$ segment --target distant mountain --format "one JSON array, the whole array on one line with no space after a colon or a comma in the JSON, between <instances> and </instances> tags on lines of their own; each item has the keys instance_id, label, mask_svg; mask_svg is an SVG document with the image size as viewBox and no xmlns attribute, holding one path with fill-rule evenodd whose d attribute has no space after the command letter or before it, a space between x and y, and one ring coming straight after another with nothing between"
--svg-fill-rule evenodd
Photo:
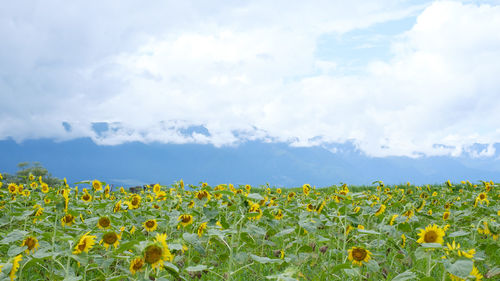
<instances>
[{"instance_id":1,"label":"distant mountain","mask_svg":"<svg viewBox=\"0 0 500 281\"><path fill-rule=\"evenodd\" d=\"M350 184L370 184L377 179L390 184L400 184L409 181L416 184L441 183L449 179L453 181L468 180L474 181L483 180L500 181L500 161L498 156L481 158L461 157L423 157L415 159L404 157L393 157L377 158L369 157L358 151L351 144L341 144L334 154L330 148L319 147L292 147L284 143L245 142L239 145L217 148L211 145L193 144L158 144L130 143L113 146L98 146L90 139L83 138L64 142L56 142L47 139L37 140L29 140L19 144L11 140L0 141L0 172L15 173L17 163L25 161L39 161L56 177L65 177L71 182L97 178L113 184L127 186L159 182L163 184L170 184L182 178L186 183L193 184L204 182L211 184L227 183L259 185L268 183L273 186L300 186L304 183L320 186L327 186L344 182Z\"/></svg>"}]
</instances>

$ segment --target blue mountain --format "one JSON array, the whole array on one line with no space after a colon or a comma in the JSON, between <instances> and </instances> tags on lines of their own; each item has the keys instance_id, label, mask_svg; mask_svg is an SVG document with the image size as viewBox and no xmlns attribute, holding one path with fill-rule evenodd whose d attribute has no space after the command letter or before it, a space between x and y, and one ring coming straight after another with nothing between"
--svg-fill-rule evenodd
<instances>
[{"instance_id":1,"label":"blue mountain","mask_svg":"<svg viewBox=\"0 0 500 281\"><path fill-rule=\"evenodd\" d=\"M400 184L409 181L414 184L441 183L449 179L453 181L468 180L472 181L485 180L500 181L500 161L498 156L478 158L463 157L422 157L418 158L398 157L368 157L350 144L341 144L335 153L324 147L292 147L285 143L244 142L236 146L217 147L201 144L162 144L158 143L146 144L137 142L111 146L96 145L91 139L83 138L62 142L56 142L49 139L29 140L19 143L9 139L0 141L0 172L15 173L18 162L39 162L58 178L66 177L71 183L95 178L117 185L127 186L154 183L170 184L182 178L187 184L197 184L201 182L212 184L228 183L239 184L282 186L293 187L308 183L318 186L326 186L342 183L366 185L380 179L389 184ZM498 143L495 149L500 150Z\"/></svg>"}]
</instances>

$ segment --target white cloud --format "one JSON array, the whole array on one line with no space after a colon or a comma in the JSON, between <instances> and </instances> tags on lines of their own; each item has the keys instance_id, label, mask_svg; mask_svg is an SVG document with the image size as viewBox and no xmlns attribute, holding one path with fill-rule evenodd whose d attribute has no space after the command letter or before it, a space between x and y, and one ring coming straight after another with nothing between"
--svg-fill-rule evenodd
<instances>
[{"instance_id":1,"label":"white cloud","mask_svg":"<svg viewBox=\"0 0 500 281\"><path fill-rule=\"evenodd\" d=\"M3 102L0 106L0 138L10 136L16 139L51 137L62 140L90 135L97 143L112 145L130 141L156 142L232 144L242 140L286 141L298 146L351 141L368 155L459 155L463 153L485 156L494 154L493 143L500 142L499 120L500 88L495 75L500 72L500 7L452 2L437 2L427 6L401 5L399 1L368 2L361 4L329 3L311 5L304 2L271 4L265 1L244 4L216 5L156 4L142 8L126 3L110 16L111 7L77 12L66 5L66 16L53 19L48 11L35 11L19 17L26 20L18 22L7 14L0 14L0 34L7 37L11 46L1 50L13 55L0 55L0 76L0 94ZM317 39L326 32L341 35L348 31L410 16L419 15L412 29L392 39L392 59L384 61L367 61L362 72L341 75L340 62L316 58ZM210 134L184 134L179 130L200 125L206 127ZM109 130L99 135L92 130L92 122L110 122ZM474 143L486 144L488 148L478 152L468 149ZM60 124L64 121L72 124L70 133ZM172 19L163 20L162 11L168 11ZM25 35L37 35L37 40L15 34L21 32ZM61 37L69 34L80 40L66 40ZM86 24L90 14L98 23ZM136 9L145 13L130 13ZM128 19L127 14L134 14L134 18Z\"/></svg>"}]
</instances>

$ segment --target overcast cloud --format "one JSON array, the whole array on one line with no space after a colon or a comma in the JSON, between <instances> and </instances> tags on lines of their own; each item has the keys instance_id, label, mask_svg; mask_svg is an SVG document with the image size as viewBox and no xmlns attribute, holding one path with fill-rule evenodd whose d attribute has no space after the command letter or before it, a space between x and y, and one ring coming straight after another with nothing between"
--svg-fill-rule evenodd
<instances>
[{"instance_id":1,"label":"overcast cloud","mask_svg":"<svg viewBox=\"0 0 500 281\"><path fill-rule=\"evenodd\" d=\"M318 1L313 5L306 1L152 1L40 1L4 4L0 16L0 139L13 138L18 141L36 138L70 139L89 136L98 144L113 145L131 141L180 143L191 142L229 145L248 140L281 141L301 146L351 142L368 155L379 156L457 155L468 153L476 157L495 154L492 144L500 142L500 31L500 7L497 2L393 1ZM318 48L319 38L331 38L331 48L335 54L335 43L355 30L368 38L380 38L369 27L397 25L403 19L415 20L409 29L381 38L387 46L389 56L370 56L352 69L349 60L325 56ZM191 126L205 126L210 134L184 132ZM109 122L109 130L96 133L92 123ZM483 151L471 151L470 146L476 143L491 145ZM353 45L351 49L365 48L370 55L370 46Z\"/></svg>"}]
</instances>

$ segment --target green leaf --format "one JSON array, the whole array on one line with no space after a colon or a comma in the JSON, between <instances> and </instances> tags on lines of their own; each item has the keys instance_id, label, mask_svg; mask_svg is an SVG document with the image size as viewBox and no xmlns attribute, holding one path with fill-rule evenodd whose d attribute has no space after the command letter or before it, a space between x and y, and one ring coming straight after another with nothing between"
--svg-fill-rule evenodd
<instances>
[{"instance_id":1,"label":"green leaf","mask_svg":"<svg viewBox=\"0 0 500 281\"><path fill-rule=\"evenodd\" d=\"M470 233L465 231L459 230L461 231L457 231L452 233L448 235L446 235L450 238L456 237L465 236L469 234Z\"/></svg>"},{"instance_id":2,"label":"green leaf","mask_svg":"<svg viewBox=\"0 0 500 281\"><path fill-rule=\"evenodd\" d=\"M401 273L393 278L392 281L402 281L413 280L417 278L416 274L409 270L405 271L406 272Z\"/></svg>"},{"instance_id":3,"label":"green leaf","mask_svg":"<svg viewBox=\"0 0 500 281\"><path fill-rule=\"evenodd\" d=\"M259 201L264 199L264 197L263 197L258 193L252 193L248 194L247 198Z\"/></svg>"},{"instance_id":4,"label":"green leaf","mask_svg":"<svg viewBox=\"0 0 500 281\"><path fill-rule=\"evenodd\" d=\"M9 244L13 242L19 241L24 239L25 235L29 234L28 233L27 231L15 230L5 236L5 237L0 243L1 244Z\"/></svg>"},{"instance_id":5,"label":"green leaf","mask_svg":"<svg viewBox=\"0 0 500 281\"><path fill-rule=\"evenodd\" d=\"M381 233L372 230L358 229L356 230L360 233L369 234L375 234L377 235Z\"/></svg>"},{"instance_id":6,"label":"green leaf","mask_svg":"<svg viewBox=\"0 0 500 281\"><path fill-rule=\"evenodd\" d=\"M466 279L469 275L473 268L473 261L468 259L460 259L462 260L457 260L457 261L446 268L447 271L452 274L463 279Z\"/></svg>"},{"instance_id":7,"label":"green leaf","mask_svg":"<svg viewBox=\"0 0 500 281\"><path fill-rule=\"evenodd\" d=\"M283 261L284 260L278 259L271 259L267 257L262 257L251 254L250 253L250 257L255 261L263 264L272 263L282 263Z\"/></svg>"},{"instance_id":8,"label":"green leaf","mask_svg":"<svg viewBox=\"0 0 500 281\"><path fill-rule=\"evenodd\" d=\"M431 249L439 248L443 248L443 246L441 244L437 243L425 243L421 244L422 248L426 248L428 249L433 248Z\"/></svg>"},{"instance_id":9,"label":"green leaf","mask_svg":"<svg viewBox=\"0 0 500 281\"><path fill-rule=\"evenodd\" d=\"M286 229L279 232L274 235L274 237L281 237L289 234L294 232L296 230L293 228L288 228L290 229Z\"/></svg>"},{"instance_id":10,"label":"green leaf","mask_svg":"<svg viewBox=\"0 0 500 281\"><path fill-rule=\"evenodd\" d=\"M351 269L347 268L349 269L343 269L346 274L352 278L356 278L362 275L360 273L359 271L359 268L349 268Z\"/></svg>"},{"instance_id":11,"label":"green leaf","mask_svg":"<svg viewBox=\"0 0 500 281\"><path fill-rule=\"evenodd\" d=\"M186 271L190 272L194 272L206 270L208 267L205 265L197 265L195 266L190 266L185 269Z\"/></svg>"},{"instance_id":12,"label":"green leaf","mask_svg":"<svg viewBox=\"0 0 500 281\"><path fill-rule=\"evenodd\" d=\"M500 269L499 267L495 267L491 269L485 274L486 279L487 278L490 278L496 276L496 275L500 275Z\"/></svg>"},{"instance_id":13,"label":"green leaf","mask_svg":"<svg viewBox=\"0 0 500 281\"><path fill-rule=\"evenodd\" d=\"M334 267L330 270L334 273L342 269L351 268L351 263L346 263L342 264L339 264L334 266Z\"/></svg>"},{"instance_id":14,"label":"green leaf","mask_svg":"<svg viewBox=\"0 0 500 281\"><path fill-rule=\"evenodd\" d=\"M10 247L7 253L7 254L9 257L13 257L18 255L24 251L29 247L25 246L20 246L14 245Z\"/></svg>"}]
</instances>

